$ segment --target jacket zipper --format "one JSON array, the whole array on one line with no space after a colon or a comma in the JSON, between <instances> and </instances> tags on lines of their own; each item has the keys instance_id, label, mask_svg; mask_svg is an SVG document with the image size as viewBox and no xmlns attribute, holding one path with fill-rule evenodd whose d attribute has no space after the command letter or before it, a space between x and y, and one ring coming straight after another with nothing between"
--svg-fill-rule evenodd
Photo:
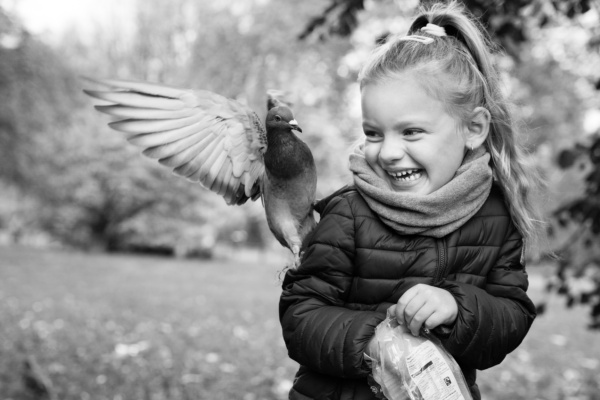
<instances>
[{"instance_id":1,"label":"jacket zipper","mask_svg":"<svg viewBox=\"0 0 600 400\"><path fill-rule=\"evenodd\" d=\"M438 264L433 277L433 285L438 286L444 280L447 275L448 262L447 258L447 254L445 240L442 238L436 241L438 252Z\"/></svg>"},{"instance_id":2,"label":"jacket zipper","mask_svg":"<svg viewBox=\"0 0 600 400\"><path fill-rule=\"evenodd\" d=\"M447 249L445 239L441 238L436 241L438 253L438 263L434 272L433 281L433 286L439 287L439 286L445 279L448 273L448 264ZM433 334L439 338L437 339L445 339L449 338L452 332L452 327L444 325L440 325L432 330Z\"/></svg>"}]
</instances>

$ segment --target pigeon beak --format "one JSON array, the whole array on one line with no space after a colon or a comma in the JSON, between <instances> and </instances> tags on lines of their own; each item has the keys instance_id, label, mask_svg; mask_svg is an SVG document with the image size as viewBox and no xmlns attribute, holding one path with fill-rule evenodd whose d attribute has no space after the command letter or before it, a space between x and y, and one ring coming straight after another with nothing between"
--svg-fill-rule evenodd
<instances>
[{"instance_id":1,"label":"pigeon beak","mask_svg":"<svg viewBox=\"0 0 600 400\"><path fill-rule=\"evenodd\" d=\"M297 121L294 119L290 121L289 120L289 124L292 128L292 129L296 130L300 132L302 132L302 130L299 126Z\"/></svg>"}]
</instances>

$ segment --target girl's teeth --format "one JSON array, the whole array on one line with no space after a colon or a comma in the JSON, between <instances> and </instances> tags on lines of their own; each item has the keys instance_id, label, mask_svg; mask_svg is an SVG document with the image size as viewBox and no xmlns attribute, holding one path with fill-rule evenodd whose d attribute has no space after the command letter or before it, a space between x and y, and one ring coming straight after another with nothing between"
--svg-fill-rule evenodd
<instances>
[{"instance_id":1,"label":"girl's teeth","mask_svg":"<svg viewBox=\"0 0 600 400\"><path fill-rule=\"evenodd\" d=\"M393 174L391 174L396 180L400 181L404 181L406 182L415 180L420 178L421 174L420 170L416 169L414 170L408 170Z\"/></svg>"}]
</instances>

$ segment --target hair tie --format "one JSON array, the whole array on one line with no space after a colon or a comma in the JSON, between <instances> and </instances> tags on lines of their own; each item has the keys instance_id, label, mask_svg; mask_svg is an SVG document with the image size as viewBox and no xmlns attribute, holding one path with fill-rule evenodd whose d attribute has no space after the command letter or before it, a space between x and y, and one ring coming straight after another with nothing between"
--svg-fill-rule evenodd
<instances>
[{"instance_id":1,"label":"hair tie","mask_svg":"<svg viewBox=\"0 0 600 400\"><path fill-rule=\"evenodd\" d=\"M442 27L434 24L428 23L428 24L420 29L420 30L433 36L442 37L447 35L445 29ZM399 41L415 41L420 43L427 44L433 43L434 39L433 38L419 35L411 35L400 38Z\"/></svg>"},{"instance_id":2,"label":"hair tie","mask_svg":"<svg viewBox=\"0 0 600 400\"><path fill-rule=\"evenodd\" d=\"M428 24L420 29L422 31L429 34L434 36L441 37L447 36L445 29L442 27L434 24L428 23Z\"/></svg>"},{"instance_id":3,"label":"hair tie","mask_svg":"<svg viewBox=\"0 0 600 400\"><path fill-rule=\"evenodd\" d=\"M424 44L428 44L433 43L434 39L429 37L417 35L408 35L410 36L405 36L397 40L400 41L414 41L419 42Z\"/></svg>"}]
</instances>

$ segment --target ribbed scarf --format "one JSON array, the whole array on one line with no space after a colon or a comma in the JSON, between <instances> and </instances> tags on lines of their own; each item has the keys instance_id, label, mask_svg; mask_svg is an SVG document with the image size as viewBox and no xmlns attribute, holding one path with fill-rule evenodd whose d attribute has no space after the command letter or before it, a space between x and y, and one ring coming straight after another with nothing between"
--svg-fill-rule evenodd
<instances>
[{"instance_id":1,"label":"ribbed scarf","mask_svg":"<svg viewBox=\"0 0 600 400\"><path fill-rule=\"evenodd\" d=\"M353 173L354 184L371 208L385 224L401 234L416 234L439 238L451 233L460 227L472 217L482 206L489 195L492 183L492 171L489 165L490 156L483 147L467 152L462 164L451 181L436 191L427 195L393 191L387 182L380 178L370 166L365 159L362 145L356 147L354 151L350 156L350 169Z\"/></svg>"}]
</instances>

